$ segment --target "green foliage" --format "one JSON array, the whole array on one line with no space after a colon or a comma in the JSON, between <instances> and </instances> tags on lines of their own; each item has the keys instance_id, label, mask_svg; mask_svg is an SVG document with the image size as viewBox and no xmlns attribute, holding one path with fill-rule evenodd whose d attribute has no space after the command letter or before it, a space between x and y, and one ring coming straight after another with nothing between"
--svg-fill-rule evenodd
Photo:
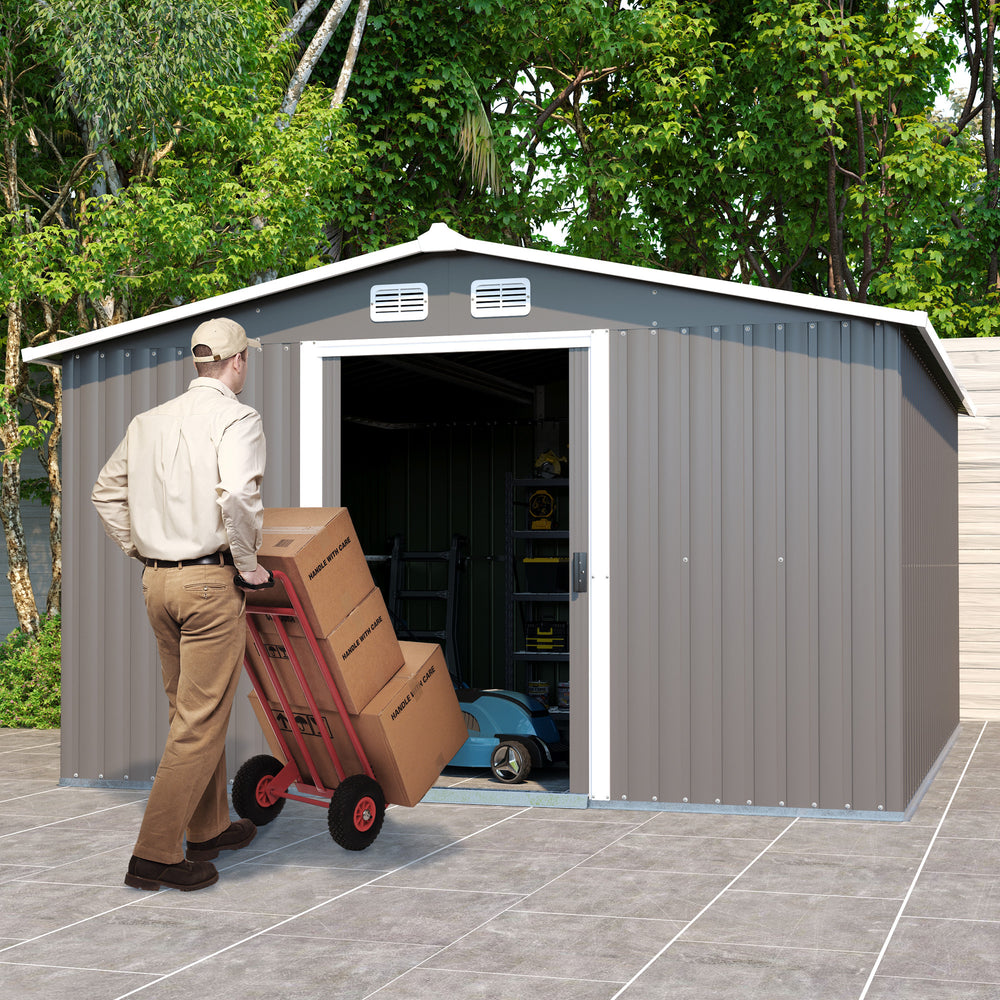
<instances>
[{"instance_id":1,"label":"green foliage","mask_svg":"<svg viewBox=\"0 0 1000 1000\"><path fill-rule=\"evenodd\" d=\"M36 450L42 447L53 426L52 421L40 420L33 423L21 423L16 407L11 399L12 395L11 388L5 385L0 387L0 423L11 423L16 426L16 433L12 437L11 443L0 454L2 460L19 459L26 450Z\"/></svg>"},{"instance_id":2,"label":"green foliage","mask_svg":"<svg viewBox=\"0 0 1000 1000\"><path fill-rule=\"evenodd\" d=\"M180 301L195 300L243 286L269 272L281 276L318 265L324 226L336 211L340 197L357 169L353 129L342 113L330 111L328 97L318 90L308 93L290 123L278 119L273 112L275 94L254 96L226 88L195 88L185 131L159 164L156 176L133 184L115 198L87 200L86 249L75 277L85 285L118 295L136 315Z\"/></svg>"},{"instance_id":3,"label":"green foliage","mask_svg":"<svg viewBox=\"0 0 1000 1000\"><path fill-rule=\"evenodd\" d=\"M32 636L16 629L0 645L0 726L23 728L56 728L60 726L61 670L61 622L58 614L43 619L39 631Z\"/></svg>"},{"instance_id":4,"label":"green foliage","mask_svg":"<svg viewBox=\"0 0 1000 1000\"><path fill-rule=\"evenodd\" d=\"M261 27L265 9L231 0L107 0L85 4L72 0L40 0L32 4L33 28L59 67L57 90L61 108L87 119L92 133L113 140L153 143L169 134L176 115L181 112L190 78L202 73L238 78L242 69L245 42Z\"/></svg>"}]
</instances>

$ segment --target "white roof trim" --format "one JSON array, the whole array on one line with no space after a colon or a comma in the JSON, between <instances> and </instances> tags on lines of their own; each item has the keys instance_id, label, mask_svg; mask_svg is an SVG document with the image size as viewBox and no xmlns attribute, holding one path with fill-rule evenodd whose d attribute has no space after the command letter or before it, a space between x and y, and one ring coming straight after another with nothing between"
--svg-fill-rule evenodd
<instances>
[{"instance_id":1,"label":"white roof trim","mask_svg":"<svg viewBox=\"0 0 1000 1000\"><path fill-rule=\"evenodd\" d=\"M732 297L913 327L920 333L970 416L976 413L926 313L901 310L654 269L471 239L438 222L414 241L187 304L122 323L22 351L23 361L44 363L72 350L91 346L168 323L198 318L208 314L216 314L230 307L423 253L465 252L609 276Z\"/></svg>"}]
</instances>

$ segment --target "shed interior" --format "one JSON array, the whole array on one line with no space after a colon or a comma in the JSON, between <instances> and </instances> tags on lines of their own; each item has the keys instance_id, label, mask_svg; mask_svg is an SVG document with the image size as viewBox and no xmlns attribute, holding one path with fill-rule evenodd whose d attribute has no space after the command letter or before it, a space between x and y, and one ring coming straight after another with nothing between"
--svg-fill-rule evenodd
<instances>
[{"instance_id":1,"label":"shed interior","mask_svg":"<svg viewBox=\"0 0 1000 1000\"><path fill-rule=\"evenodd\" d=\"M568 351L543 350L349 358L343 360L341 417L342 495L401 638L413 631L446 630L448 598L398 597L391 590L392 552L449 553L455 538L463 566L453 593L454 630L443 642L449 665L465 685L476 688L506 688L528 693L530 682L546 684L549 705L557 707L560 681L568 698L569 653L532 660L524 658L526 623L562 623L567 620L568 600L528 603L515 597L505 570L513 552L513 590L520 593L529 587L524 573L562 569L568 550L569 502L565 460L558 468L536 469L536 458L550 451L561 460L569 457ZM396 590L449 592L447 560L408 560ZM511 529L530 529L527 499L537 489L546 489L556 502L550 529L537 529L529 539L510 539ZM530 481L515 488L513 480Z\"/></svg>"}]
</instances>

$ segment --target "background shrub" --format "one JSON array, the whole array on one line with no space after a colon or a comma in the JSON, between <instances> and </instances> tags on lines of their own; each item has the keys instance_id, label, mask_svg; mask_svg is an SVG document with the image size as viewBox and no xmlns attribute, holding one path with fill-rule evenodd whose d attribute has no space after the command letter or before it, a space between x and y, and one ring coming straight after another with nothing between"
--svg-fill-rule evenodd
<instances>
[{"instance_id":1,"label":"background shrub","mask_svg":"<svg viewBox=\"0 0 1000 1000\"><path fill-rule=\"evenodd\" d=\"M61 678L61 618L56 615L43 619L38 635L32 636L15 629L0 645L0 727L33 728L55 728L60 726Z\"/></svg>"}]
</instances>

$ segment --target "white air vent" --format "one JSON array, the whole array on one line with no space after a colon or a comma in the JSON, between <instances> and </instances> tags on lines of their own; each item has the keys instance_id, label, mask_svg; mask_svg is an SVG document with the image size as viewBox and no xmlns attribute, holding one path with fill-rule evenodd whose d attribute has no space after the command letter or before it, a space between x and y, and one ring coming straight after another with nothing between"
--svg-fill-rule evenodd
<instances>
[{"instance_id":1,"label":"white air vent","mask_svg":"<svg viewBox=\"0 0 1000 1000\"><path fill-rule=\"evenodd\" d=\"M371 287L370 298L370 317L373 322L399 322L425 320L428 315L428 286L423 282L401 285L376 285Z\"/></svg>"},{"instance_id":2,"label":"white air vent","mask_svg":"<svg viewBox=\"0 0 1000 1000\"><path fill-rule=\"evenodd\" d=\"M485 280L473 281L471 291L471 312L473 317L524 316L530 312L530 280L525 278Z\"/></svg>"}]
</instances>

